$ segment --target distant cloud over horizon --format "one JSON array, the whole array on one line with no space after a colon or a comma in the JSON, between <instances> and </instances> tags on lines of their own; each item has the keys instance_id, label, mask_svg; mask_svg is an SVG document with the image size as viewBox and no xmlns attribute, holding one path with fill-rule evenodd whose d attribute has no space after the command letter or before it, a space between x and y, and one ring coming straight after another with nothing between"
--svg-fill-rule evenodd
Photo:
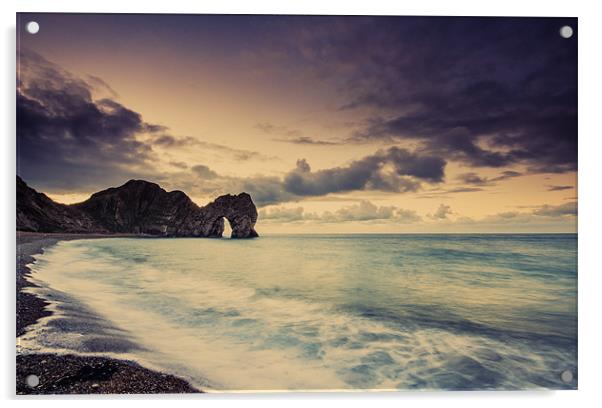
<instances>
[{"instance_id":1,"label":"distant cloud over horizon","mask_svg":"<svg viewBox=\"0 0 602 408\"><path fill-rule=\"evenodd\" d=\"M309 212L300 206L294 207L270 206L259 210L259 219L265 223L289 223L313 225L356 222L371 223L384 223L412 230L416 230L418 224L441 231L446 230L480 228L485 226L494 227L527 228L531 225L540 225L553 224L564 219L573 219L577 216L576 202L555 206L545 204L528 211L510 211L493 214L476 219L453 211L450 206L441 204L433 214L428 214L426 218L421 216L415 211L401 208L394 206L378 206L369 201L361 201L360 203L341 207L339 210L320 213Z\"/></svg>"},{"instance_id":2,"label":"distant cloud over horizon","mask_svg":"<svg viewBox=\"0 0 602 408\"><path fill-rule=\"evenodd\" d=\"M321 214L312 213L308 213L304 211L303 207L287 208L274 207L260 210L259 217L264 220L274 220L280 222L284 221L287 222L308 221L320 223L328 223L351 222L358 221L362 222L375 221L392 221L403 224L420 221L421 217L413 211L400 208L393 206L378 206L365 199L356 204L342 207L334 212L328 211Z\"/></svg>"},{"instance_id":3,"label":"distant cloud over horizon","mask_svg":"<svg viewBox=\"0 0 602 408\"><path fill-rule=\"evenodd\" d=\"M450 214L454 214L450 206L444 204L440 204L436 211L430 215L430 218L437 220L440 220L447 219Z\"/></svg>"}]
</instances>

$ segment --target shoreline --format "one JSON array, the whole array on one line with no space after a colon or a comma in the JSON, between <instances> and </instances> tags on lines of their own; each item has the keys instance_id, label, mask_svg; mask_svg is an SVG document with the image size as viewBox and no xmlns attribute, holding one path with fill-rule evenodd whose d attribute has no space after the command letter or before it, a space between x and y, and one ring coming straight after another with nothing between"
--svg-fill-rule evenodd
<instances>
[{"instance_id":1,"label":"shoreline","mask_svg":"<svg viewBox=\"0 0 602 408\"><path fill-rule=\"evenodd\" d=\"M105 357L74 355L76 354L61 355L49 353L16 354L16 395L53 394L109 394L200 393L204 392L193 387L186 381L173 375L147 369L135 362ZM16 238L16 334L17 338L26 332L27 328L36 323L42 318L53 314L45 307L50 304L44 299L21 289L28 287L37 286L26 278L31 275L31 270L27 265L33 262L36 254L41 254L45 248L65 240L123 237L141 237L133 234L80 234L40 233L17 231ZM33 388L27 385L26 378L32 374L38 375L40 381L39 385Z\"/></svg>"}]
</instances>

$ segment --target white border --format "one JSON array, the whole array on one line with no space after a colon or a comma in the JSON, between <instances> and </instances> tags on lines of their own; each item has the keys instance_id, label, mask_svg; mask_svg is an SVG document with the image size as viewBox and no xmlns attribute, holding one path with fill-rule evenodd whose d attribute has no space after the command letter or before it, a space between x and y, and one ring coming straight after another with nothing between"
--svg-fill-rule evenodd
<instances>
[{"instance_id":1,"label":"white border","mask_svg":"<svg viewBox=\"0 0 602 408\"><path fill-rule=\"evenodd\" d=\"M176 397L181 403L194 404L216 403L230 405L241 403L256 406L287 404L293 406L344 404L351 407L373 404L396 406L401 404L434 406L438 405L470 407L487 405L488 408L545 404L545 408L594 405L601 400L598 381L602 379L600 353L602 345L599 313L602 309L601 269L598 254L602 245L600 215L600 190L601 160L600 103L602 64L600 49L602 18L595 1L560 1L530 2L523 0L510 0L491 2L472 0L370 1L345 0L341 1L307 0L302 2L270 1L211 1L171 0L163 2L108 0L85 2L78 0L58 0L48 1L20 0L11 4L5 0L0 3L3 34L1 61L3 91L0 99L2 168L0 206L2 238L1 244L4 303L2 318L2 361L1 378L2 396L14 405L14 351L15 339L14 316L14 252L15 114L15 11L74 12L217 13L256 14L381 14L426 15L539 16L562 16L579 17L579 280L579 391L547 392L494 392L386 393L370 394L360 393L338 394L249 394ZM39 404L62 407L66 404L82 404L81 398L55 398L43 402L31 398L18 400L18 405ZM111 404L122 406L146 397L109 397ZM170 396L156 397L144 403L161 407ZM87 397L85 403L99 406L108 402L103 397L92 400Z\"/></svg>"}]
</instances>

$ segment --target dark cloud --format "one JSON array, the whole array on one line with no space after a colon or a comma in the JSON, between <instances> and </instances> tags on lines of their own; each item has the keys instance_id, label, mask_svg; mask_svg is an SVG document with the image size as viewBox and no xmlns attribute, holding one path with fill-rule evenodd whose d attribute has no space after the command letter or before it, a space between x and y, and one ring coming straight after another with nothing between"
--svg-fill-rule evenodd
<instances>
[{"instance_id":1,"label":"dark cloud","mask_svg":"<svg viewBox=\"0 0 602 408\"><path fill-rule=\"evenodd\" d=\"M328 146L339 145L339 142L334 142L314 139L310 137L304 136L294 138L290 139L272 139L275 141L295 144L302 145L309 145Z\"/></svg>"},{"instance_id":2,"label":"dark cloud","mask_svg":"<svg viewBox=\"0 0 602 408\"><path fill-rule=\"evenodd\" d=\"M463 193L470 193L479 192L485 190L481 187L469 186L459 186L461 187L443 188L437 188L428 190L423 194L418 195L416 198L425 199L430 198L443 199L447 199L452 198L452 194ZM483 185L488 185L486 184L480 184Z\"/></svg>"},{"instance_id":3,"label":"dark cloud","mask_svg":"<svg viewBox=\"0 0 602 408\"><path fill-rule=\"evenodd\" d=\"M562 191L566 190L573 189L573 186L557 185L549 185L547 189L547 191L552 191L550 192L558 191Z\"/></svg>"},{"instance_id":4,"label":"dark cloud","mask_svg":"<svg viewBox=\"0 0 602 408\"><path fill-rule=\"evenodd\" d=\"M199 164L191 167L191 170L195 173L200 177L204 179L213 179L218 177L218 175L215 171L211 170L208 166Z\"/></svg>"},{"instance_id":5,"label":"dark cloud","mask_svg":"<svg viewBox=\"0 0 602 408\"><path fill-rule=\"evenodd\" d=\"M167 134L161 134L152 140L152 144L155 145L168 148L188 146L197 144L196 138L188 137L177 137Z\"/></svg>"},{"instance_id":6,"label":"dark cloud","mask_svg":"<svg viewBox=\"0 0 602 408\"><path fill-rule=\"evenodd\" d=\"M537 209L533 211L533 214L540 216L554 217L571 216L576 216L578 211L577 208L577 202L572 202L554 206L552 205L544 205Z\"/></svg>"},{"instance_id":7,"label":"dark cloud","mask_svg":"<svg viewBox=\"0 0 602 408\"><path fill-rule=\"evenodd\" d=\"M467 173L459 175L458 178L460 180L464 183L474 185L484 186L491 185L491 181L488 179L480 176L476 173L472 172L468 173Z\"/></svg>"},{"instance_id":8,"label":"dark cloud","mask_svg":"<svg viewBox=\"0 0 602 408\"><path fill-rule=\"evenodd\" d=\"M358 142L410 140L418 143L431 153L472 166L501 167L519 163L526 164L531 172L561 172L577 170L577 34L570 39L564 39L558 34L559 27L568 24L576 28L578 20L570 18L508 18L358 17L342 19L333 18L309 20L294 34L298 45L298 65L303 64L318 77L335 80L347 101L342 108L357 110L357 114L372 112L362 128L355 132L350 140Z\"/></svg>"},{"instance_id":9,"label":"dark cloud","mask_svg":"<svg viewBox=\"0 0 602 408\"><path fill-rule=\"evenodd\" d=\"M169 129L161 125L148 123L142 119L141 115L110 98L95 99L94 94L100 93L115 95L114 91L101 78L87 75L86 80L75 76L36 53L26 50L20 50L17 84L17 173L33 185L46 191L88 191L104 188L108 185L117 185L130 178L144 178L159 182L172 183L168 175L155 169L157 159L152 147L166 149L195 147L211 151L233 160L268 160L274 158L254 151L232 148L219 144L198 140L190 136L180 137L169 134ZM193 166L193 171L205 179L218 177L216 173L203 166ZM188 163L170 162L172 166L182 169L188 168Z\"/></svg>"},{"instance_id":10,"label":"dark cloud","mask_svg":"<svg viewBox=\"0 0 602 408\"><path fill-rule=\"evenodd\" d=\"M485 190L483 188L497 185L498 182L509 179L522 176L523 174L517 171L507 170L494 177L484 177L474 172L464 173L455 178L465 185L431 192L430 196L442 195L457 193L474 193Z\"/></svg>"},{"instance_id":11,"label":"dark cloud","mask_svg":"<svg viewBox=\"0 0 602 408\"><path fill-rule=\"evenodd\" d=\"M463 193L476 192L483 191L483 189L478 187L457 187L459 188L454 188L446 190L442 193L448 194L449 193Z\"/></svg>"},{"instance_id":12,"label":"dark cloud","mask_svg":"<svg viewBox=\"0 0 602 408\"><path fill-rule=\"evenodd\" d=\"M435 183L443 181L445 161L438 157L417 155L407 150L393 147L352 162L347 166L320 170L313 172L307 162L303 159L299 160L295 169L287 174L284 179L285 190L300 196L315 195L322 195L339 192L359 190L377 190L395 192L416 191L420 186L420 181ZM388 172L387 166L391 167Z\"/></svg>"},{"instance_id":13,"label":"dark cloud","mask_svg":"<svg viewBox=\"0 0 602 408\"><path fill-rule=\"evenodd\" d=\"M482 186L494 186L497 182L521 176L522 173L514 171L504 171L498 176L491 178L479 176L477 173L473 172L465 173L458 176L457 179L464 183L471 185Z\"/></svg>"},{"instance_id":14,"label":"dark cloud","mask_svg":"<svg viewBox=\"0 0 602 408\"><path fill-rule=\"evenodd\" d=\"M28 182L48 189L81 187L86 188L105 186L109 183L118 183L134 176L154 176L157 181L161 179L147 163L152 154L152 146L137 139L136 135L156 132L160 127L145 122L139 114L111 99L94 100L92 96L93 85L74 76L35 53L21 50L19 54L19 66L16 107L17 113L17 161L18 173Z\"/></svg>"},{"instance_id":15,"label":"dark cloud","mask_svg":"<svg viewBox=\"0 0 602 408\"><path fill-rule=\"evenodd\" d=\"M518 177L523 175L522 173L515 171L504 171L498 176L491 179L494 182L508 179Z\"/></svg>"},{"instance_id":16,"label":"dark cloud","mask_svg":"<svg viewBox=\"0 0 602 408\"><path fill-rule=\"evenodd\" d=\"M197 188L203 193L211 193L237 191L245 191L252 195L255 202L261 206L290 201L296 201L308 196L324 196L329 194L362 190L372 190L388 192L406 192L418 190L423 182L430 183L438 183L443 181L445 161L437 157L419 155L404 149L393 147L386 150L380 150L373 154L352 162L345 166L312 171L308 161L299 158L294 169L285 174L282 178L270 176L254 176L245 178L221 176L205 166L196 166L191 169L204 183Z\"/></svg>"}]
</instances>

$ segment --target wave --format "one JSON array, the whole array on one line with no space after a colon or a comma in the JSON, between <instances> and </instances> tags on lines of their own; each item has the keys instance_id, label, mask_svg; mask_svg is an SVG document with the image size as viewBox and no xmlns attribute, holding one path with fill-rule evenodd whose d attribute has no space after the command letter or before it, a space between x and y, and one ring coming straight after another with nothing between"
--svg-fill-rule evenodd
<instances>
[{"instance_id":1,"label":"wave","mask_svg":"<svg viewBox=\"0 0 602 408\"><path fill-rule=\"evenodd\" d=\"M200 271L198 260L179 260L169 257L169 248L153 254L162 245L155 242L152 249L137 241L129 250L123 241L100 240L62 242L45 252L32 267L32 277L40 287L30 289L51 300L54 313L21 338L21 347L26 351L94 353L135 360L146 366L182 376L198 387L211 390L401 389L483 389L566 388L558 373L567 368L576 373L575 349L570 345L539 341L456 317L452 320L436 319L437 311L423 308L423 316L402 315L394 309L378 309L365 304L341 303L327 296L320 300L308 297L302 287L251 285L242 275L223 271L224 275ZM247 265L246 274L262 274Z\"/></svg>"}]
</instances>

